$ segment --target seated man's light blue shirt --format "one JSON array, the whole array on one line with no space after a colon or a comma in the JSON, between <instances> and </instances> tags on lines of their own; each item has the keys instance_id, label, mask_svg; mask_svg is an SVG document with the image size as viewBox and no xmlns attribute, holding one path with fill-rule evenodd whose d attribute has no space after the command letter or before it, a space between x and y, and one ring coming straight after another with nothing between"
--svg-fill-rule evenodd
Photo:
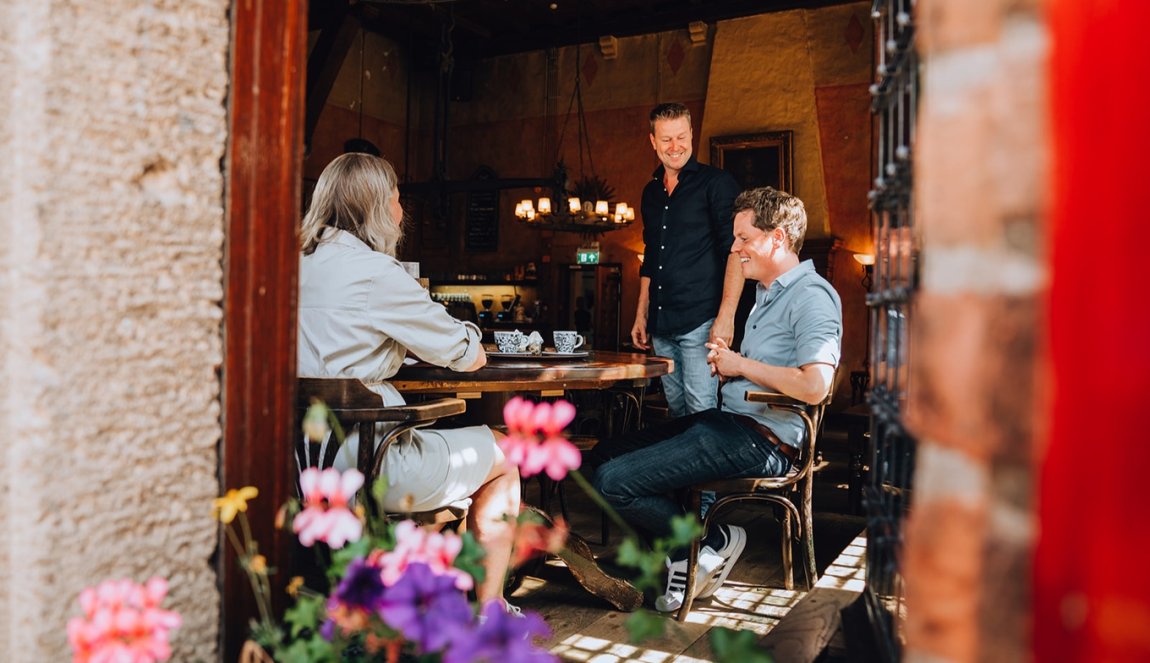
<instances>
[{"instance_id":1,"label":"seated man's light blue shirt","mask_svg":"<svg viewBox=\"0 0 1150 663\"><path fill-rule=\"evenodd\" d=\"M756 302L747 320L741 348L741 355L769 365L796 368L815 363L837 366L840 360L842 329L841 301L833 286L815 272L812 261L807 260L781 275L768 288L759 283L756 292ZM766 404L746 402L746 391L762 391L767 388L740 377L725 382L722 387L722 410L750 416L770 429L784 442L795 447L801 446L804 429L801 417L791 411L770 409Z\"/></svg>"}]
</instances>

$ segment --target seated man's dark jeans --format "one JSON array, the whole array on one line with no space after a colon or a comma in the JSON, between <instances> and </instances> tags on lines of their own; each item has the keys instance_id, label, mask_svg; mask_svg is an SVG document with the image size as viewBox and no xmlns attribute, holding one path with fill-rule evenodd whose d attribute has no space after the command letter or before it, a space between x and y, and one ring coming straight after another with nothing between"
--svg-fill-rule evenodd
<instances>
[{"instance_id":1,"label":"seated man's dark jeans","mask_svg":"<svg viewBox=\"0 0 1150 663\"><path fill-rule=\"evenodd\" d=\"M684 506L673 493L705 481L756 476L783 476L790 468L790 462L773 444L726 412L712 409L689 415L597 445L586 457L585 467L594 471L593 485L625 520L654 539L671 536L670 518L686 513ZM722 535L714 528L705 535L704 543L713 547L722 546ZM673 551L672 558L686 557L685 551Z\"/></svg>"}]
</instances>

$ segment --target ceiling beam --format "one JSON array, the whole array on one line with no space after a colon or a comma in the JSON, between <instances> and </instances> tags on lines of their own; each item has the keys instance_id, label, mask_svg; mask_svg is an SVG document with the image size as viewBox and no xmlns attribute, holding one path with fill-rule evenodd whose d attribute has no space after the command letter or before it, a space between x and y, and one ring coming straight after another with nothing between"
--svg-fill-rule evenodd
<instances>
[{"instance_id":1,"label":"ceiling beam","mask_svg":"<svg viewBox=\"0 0 1150 663\"><path fill-rule=\"evenodd\" d=\"M350 13L346 2L342 2L341 7L337 8L323 27L308 58L306 84L306 100L304 134L304 144L309 146L316 125L356 35L359 31L359 23Z\"/></svg>"}]
</instances>

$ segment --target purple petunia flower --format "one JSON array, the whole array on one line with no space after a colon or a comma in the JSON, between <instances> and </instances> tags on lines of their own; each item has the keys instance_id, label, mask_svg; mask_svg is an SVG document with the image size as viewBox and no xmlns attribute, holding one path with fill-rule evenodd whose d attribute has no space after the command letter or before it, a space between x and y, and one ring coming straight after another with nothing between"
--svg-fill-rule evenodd
<instances>
[{"instance_id":1,"label":"purple petunia flower","mask_svg":"<svg viewBox=\"0 0 1150 663\"><path fill-rule=\"evenodd\" d=\"M550 629L537 614L525 613L520 616L513 616L505 610L501 601L496 600L488 603L484 609L482 623L474 629L457 635L444 657L444 663L471 663L475 661L483 661L503 663L550 663L558 660L553 654L532 644L532 638L550 636Z\"/></svg>"},{"instance_id":2,"label":"purple petunia flower","mask_svg":"<svg viewBox=\"0 0 1150 663\"><path fill-rule=\"evenodd\" d=\"M349 608L359 608L372 612L378 611L385 591L380 567L368 564L362 559L355 559L348 565L344 577L332 595L332 599Z\"/></svg>"},{"instance_id":3,"label":"purple petunia flower","mask_svg":"<svg viewBox=\"0 0 1150 663\"><path fill-rule=\"evenodd\" d=\"M402 577L388 589L379 604L379 614L387 625L399 631L407 640L415 643L419 653L429 653L442 650L459 632L464 631L473 618L470 607L464 594L456 587L454 577L435 575L426 564L416 562L408 565Z\"/></svg>"}]
</instances>

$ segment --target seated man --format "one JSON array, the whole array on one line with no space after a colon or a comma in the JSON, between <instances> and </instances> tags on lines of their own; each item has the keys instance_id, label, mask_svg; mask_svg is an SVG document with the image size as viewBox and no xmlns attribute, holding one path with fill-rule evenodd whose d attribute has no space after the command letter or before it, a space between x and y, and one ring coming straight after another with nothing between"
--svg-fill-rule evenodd
<instances>
[{"instance_id":1,"label":"seated man","mask_svg":"<svg viewBox=\"0 0 1150 663\"><path fill-rule=\"evenodd\" d=\"M743 192L734 204L734 241L731 251L739 256L745 278L757 281L756 303L746 323L741 355L730 350L722 340L709 344L708 363L722 381L722 408L699 412L600 445L588 456L588 465L595 468L594 486L625 519L654 539L670 536L670 518L685 513L684 506L670 497L676 491L704 481L749 476L785 476L801 446L804 429L800 416L792 412L769 409L765 404L747 402L743 396L749 390L776 391L815 405L827 396L839 358L842 329L840 299L831 285L816 273L811 262L798 259L807 224L803 203L794 196L766 187ZM722 584L745 546L746 532L738 526L718 526L705 533L699 561L698 597L711 596ZM657 610L674 611L682 604L686 583L687 551L679 550L666 560L669 573L666 592L655 601Z\"/></svg>"}]
</instances>

